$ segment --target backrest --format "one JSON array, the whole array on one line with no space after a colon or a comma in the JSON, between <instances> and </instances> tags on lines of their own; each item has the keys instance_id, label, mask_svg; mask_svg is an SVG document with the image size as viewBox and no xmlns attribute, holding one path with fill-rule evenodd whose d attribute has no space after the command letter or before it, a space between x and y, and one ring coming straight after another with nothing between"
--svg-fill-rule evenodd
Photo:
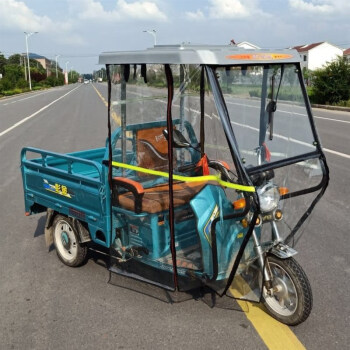
<instances>
[{"instance_id":1,"label":"backrest","mask_svg":"<svg viewBox=\"0 0 350 350\"><path fill-rule=\"evenodd\" d=\"M137 162L139 167L155 170L168 172L168 142L163 134L163 130L167 127L165 126L151 128L138 130L136 133ZM141 173L137 174L141 177L149 176L148 174Z\"/></svg>"}]
</instances>

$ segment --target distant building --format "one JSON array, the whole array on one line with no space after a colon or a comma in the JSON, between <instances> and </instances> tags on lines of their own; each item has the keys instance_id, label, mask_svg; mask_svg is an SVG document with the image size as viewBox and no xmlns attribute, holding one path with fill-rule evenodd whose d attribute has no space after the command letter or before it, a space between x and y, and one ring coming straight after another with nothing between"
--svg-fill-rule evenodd
<instances>
[{"instance_id":1,"label":"distant building","mask_svg":"<svg viewBox=\"0 0 350 350\"><path fill-rule=\"evenodd\" d=\"M30 59L33 59L40 63L44 69L46 69L47 76L50 76L51 74L51 70L52 66L51 64L51 60L50 60L45 57L34 53L30 53L29 56Z\"/></svg>"},{"instance_id":2,"label":"distant building","mask_svg":"<svg viewBox=\"0 0 350 350\"><path fill-rule=\"evenodd\" d=\"M256 45L246 41L241 42L237 43L236 43L234 39L231 39L230 44L231 45L246 49L259 49L261 48Z\"/></svg>"},{"instance_id":3,"label":"distant building","mask_svg":"<svg viewBox=\"0 0 350 350\"><path fill-rule=\"evenodd\" d=\"M349 48L345 50L344 49L343 55L346 59L347 57L347 59L350 63L350 48Z\"/></svg>"},{"instance_id":4,"label":"distant building","mask_svg":"<svg viewBox=\"0 0 350 350\"><path fill-rule=\"evenodd\" d=\"M246 41L242 41L244 42L240 42L235 46L246 49L259 49L261 48L256 45Z\"/></svg>"},{"instance_id":5,"label":"distant building","mask_svg":"<svg viewBox=\"0 0 350 350\"><path fill-rule=\"evenodd\" d=\"M320 42L316 43L298 46L291 47L299 52L302 61L301 64L302 68L306 68L310 70L314 70L320 68L321 68L329 62L336 60L338 56L343 56L343 50L336 46L327 42Z\"/></svg>"}]
</instances>

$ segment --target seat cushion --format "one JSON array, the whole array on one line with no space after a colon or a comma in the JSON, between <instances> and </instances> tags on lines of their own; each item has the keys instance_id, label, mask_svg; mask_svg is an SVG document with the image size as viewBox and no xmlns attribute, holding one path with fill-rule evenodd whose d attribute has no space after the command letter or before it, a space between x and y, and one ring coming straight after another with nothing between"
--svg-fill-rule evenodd
<instances>
[{"instance_id":1,"label":"seat cushion","mask_svg":"<svg viewBox=\"0 0 350 350\"><path fill-rule=\"evenodd\" d=\"M168 184L145 189L142 201L142 212L154 213L161 212L169 209L169 188ZM173 196L174 208L188 203L208 182L190 182L186 183L182 182L183 183L175 183L173 186ZM123 208L132 211L134 211L135 206L134 201L134 196L130 191L119 196L119 205Z\"/></svg>"}]
</instances>

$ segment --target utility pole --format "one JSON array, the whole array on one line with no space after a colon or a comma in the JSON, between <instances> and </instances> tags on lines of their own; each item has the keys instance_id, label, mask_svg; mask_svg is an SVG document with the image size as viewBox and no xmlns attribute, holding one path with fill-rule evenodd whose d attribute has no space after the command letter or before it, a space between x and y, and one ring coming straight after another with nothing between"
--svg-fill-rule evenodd
<instances>
[{"instance_id":1,"label":"utility pole","mask_svg":"<svg viewBox=\"0 0 350 350\"><path fill-rule=\"evenodd\" d=\"M26 48L27 56L28 70L29 86L30 90L32 90L31 80L30 69L29 53L28 46L28 37L29 37L33 35L39 33L37 32L29 32L31 33L24 32L26 39Z\"/></svg>"},{"instance_id":2,"label":"utility pole","mask_svg":"<svg viewBox=\"0 0 350 350\"><path fill-rule=\"evenodd\" d=\"M60 57L60 55L57 55L55 56L56 70L56 79L58 79L57 62L58 57Z\"/></svg>"},{"instance_id":3,"label":"utility pole","mask_svg":"<svg viewBox=\"0 0 350 350\"><path fill-rule=\"evenodd\" d=\"M21 56L23 59L24 71L25 75L25 79L27 82L27 67L26 69L27 65L25 56L23 53L23 56Z\"/></svg>"}]
</instances>

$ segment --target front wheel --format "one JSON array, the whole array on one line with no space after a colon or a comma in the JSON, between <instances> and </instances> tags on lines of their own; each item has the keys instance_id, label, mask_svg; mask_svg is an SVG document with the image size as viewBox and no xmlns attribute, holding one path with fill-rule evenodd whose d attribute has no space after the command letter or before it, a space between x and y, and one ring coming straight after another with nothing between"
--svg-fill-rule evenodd
<instances>
[{"instance_id":1,"label":"front wheel","mask_svg":"<svg viewBox=\"0 0 350 350\"><path fill-rule=\"evenodd\" d=\"M273 292L269 294L266 288L263 286L263 302L269 313L280 322L289 325L296 325L301 323L307 319L311 311L313 298L310 284L306 275L302 268L293 258L281 259L271 255L267 257L266 268L269 269L272 280Z\"/></svg>"},{"instance_id":2,"label":"front wheel","mask_svg":"<svg viewBox=\"0 0 350 350\"><path fill-rule=\"evenodd\" d=\"M57 215L53 223L53 233L54 243L58 257L65 264L71 267L76 267L82 265L86 258L87 254L87 247L80 244L78 234L74 228L72 221L70 218L59 215Z\"/></svg>"}]
</instances>

